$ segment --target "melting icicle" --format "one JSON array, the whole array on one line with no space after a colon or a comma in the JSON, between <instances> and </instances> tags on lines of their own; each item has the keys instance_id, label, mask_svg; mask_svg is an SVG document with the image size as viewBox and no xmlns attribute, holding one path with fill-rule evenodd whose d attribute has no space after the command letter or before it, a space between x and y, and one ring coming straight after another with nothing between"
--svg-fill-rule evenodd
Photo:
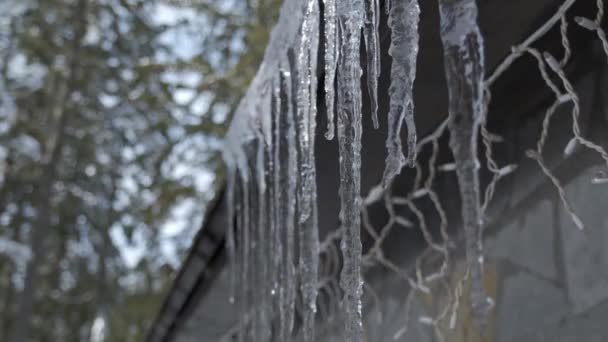
<instances>
[{"instance_id":1,"label":"melting icicle","mask_svg":"<svg viewBox=\"0 0 608 342\"><path fill-rule=\"evenodd\" d=\"M234 305L236 292L235 288L236 284L235 277L237 273L236 266L236 258L235 251L236 247L235 243L234 224L234 218L235 212L234 207L235 195L234 197L235 177L235 167L230 163L230 159L226 158L227 164L227 178L226 193L227 221L226 245L230 267L230 289L229 302Z\"/></svg>"},{"instance_id":2,"label":"melting icicle","mask_svg":"<svg viewBox=\"0 0 608 342\"><path fill-rule=\"evenodd\" d=\"M249 261L251 260L250 253L250 237L249 226L250 222L249 217L249 181L247 161L243 151L242 150L237 157L239 176L239 188L240 188L237 205L238 219L237 225L239 234L240 250L239 274L240 278L239 291L239 304L241 312L248 312L250 308L250 300L248 288L249 280ZM242 326L238 333L238 340L244 342L247 338L248 319L246 314L240 318Z\"/></svg>"},{"instance_id":3,"label":"melting icicle","mask_svg":"<svg viewBox=\"0 0 608 342\"><path fill-rule=\"evenodd\" d=\"M378 83L378 79L381 67L380 62L379 29L378 31L379 19L379 5L378 0L366 0L366 20L364 28L365 43L367 58L367 83L372 113L373 128L378 129L379 125L378 118L378 97L377 93Z\"/></svg>"},{"instance_id":4,"label":"melting icicle","mask_svg":"<svg viewBox=\"0 0 608 342\"><path fill-rule=\"evenodd\" d=\"M316 309L318 261L319 245L316 202L317 198L316 180L315 153L314 149L316 122L317 56L319 40L318 31L320 13L317 0L308 0L302 30L297 59L297 113L299 145L300 175L300 182L298 195L299 231L299 267L301 283L301 291L304 307L302 314L303 322L302 330L304 335L304 341L309 342L314 341L314 318Z\"/></svg>"},{"instance_id":5,"label":"melting icicle","mask_svg":"<svg viewBox=\"0 0 608 342\"><path fill-rule=\"evenodd\" d=\"M269 279L270 255L270 248L268 212L268 184L266 179L270 152L270 141L265 140L265 132L259 132L258 137L256 168L256 175L258 179L257 192L257 208L252 206L252 210L257 214L255 245L255 270L254 272L256 288L254 292L258 314L256 316L253 334L254 340L259 341L268 341L271 335L270 308L269 298L270 294L269 290L271 286ZM265 113L270 108L260 108ZM264 130L269 129L264 126Z\"/></svg>"},{"instance_id":6,"label":"melting icicle","mask_svg":"<svg viewBox=\"0 0 608 342\"><path fill-rule=\"evenodd\" d=\"M272 155L271 174L272 180L271 184L272 188L270 195L270 230L271 248L270 248L272 263L270 278L272 282L270 291L273 296L278 298L279 288L279 278L282 256L280 229L280 190L282 185L281 180L281 166L280 151L281 137L283 132L281 124L282 113L281 108L281 79L280 74L274 78L273 86L273 90L271 102L272 118Z\"/></svg>"},{"instance_id":7,"label":"melting icicle","mask_svg":"<svg viewBox=\"0 0 608 342\"><path fill-rule=\"evenodd\" d=\"M286 161L280 171L280 191L277 197L278 222L281 236L279 244L281 261L281 267L279 281L279 336L281 341L289 341L293 328L296 291L295 271L293 262L295 254L294 234L296 195L296 184L297 178L293 176L298 172L296 148L296 125L294 116L295 98L292 92L293 86L292 72L281 70L281 110L279 152L279 160Z\"/></svg>"},{"instance_id":8,"label":"melting icicle","mask_svg":"<svg viewBox=\"0 0 608 342\"><path fill-rule=\"evenodd\" d=\"M275 117L275 178L275 193L274 202L276 221L275 237L274 235L276 248L275 253L275 264L277 268L277 272L275 292L278 299L277 303L279 315L279 337L283 338L287 335L286 310L286 291L285 280L287 276L287 266L285 243L285 230L287 227L287 205L285 201L286 196L289 191L285 186L288 182L286 173L289 169L292 161L289 157L288 144L291 132L287 118L289 114L290 84L289 73L281 69L279 73L279 79L277 92L277 114Z\"/></svg>"},{"instance_id":9,"label":"melting icicle","mask_svg":"<svg viewBox=\"0 0 608 342\"><path fill-rule=\"evenodd\" d=\"M363 23L362 13L364 8L363 0L340 0L338 4L341 49L338 67L338 126L340 177L339 195L341 203L340 218L343 229L341 248L343 256L343 264L341 273L340 284L344 292L343 306L345 311L345 340L351 342L362 342L362 334L361 298L362 290L361 265L362 247L360 237L360 201L361 131L361 97L360 80L362 73L360 66L360 33Z\"/></svg>"},{"instance_id":10,"label":"melting icicle","mask_svg":"<svg viewBox=\"0 0 608 342\"><path fill-rule=\"evenodd\" d=\"M313 0L308 0L306 12L302 28L302 34L296 64L296 82L297 104L296 109L297 118L300 176L301 183L299 187L298 197L299 221L301 223L307 220L311 212L315 195L312 192L315 180L314 138L316 114L316 93L317 79L316 75L317 67L318 33L317 29L319 17L317 2Z\"/></svg>"},{"instance_id":11,"label":"melting icicle","mask_svg":"<svg viewBox=\"0 0 608 342\"><path fill-rule=\"evenodd\" d=\"M262 330L262 326L265 314L262 306L263 300L263 264L261 252L261 247L263 227L259 226L262 212L261 209L260 195L263 191L262 169L263 156L263 142L259 136L259 132L256 132L256 138L251 144L256 152L254 155L254 163L251 170L253 182L250 185L250 200L249 204L250 212L249 216L251 228L250 229L251 249L249 262L251 271L250 283L249 289L251 301L250 302L250 309L255 308L256 314L251 316L250 320L251 326L249 335L252 340L261 340Z\"/></svg>"},{"instance_id":12,"label":"melting icicle","mask_svg":"<svg viewBox=\"0 0 608 342\"><path fill-rule=\"evenodd\" d=\"M420 12L418 0L402 0L393 2L390 11L388 24L392 31L389 53L392 57L390 96L390 109L388 117L388 135L386 143L388 152L382 185L387 186L394 177L400 173L402 167L407 163L413 167L416 157L416 130L414 116L413 88L416 75L416 66L419 38L418 27ZM407 144L408 150L407 160L403 154L400 133L404 120L408 130Z\"/></svg>"},{"instance_id":13,"label":"melting icicle","mask_svg":"<svg viewBox=\"0 0 608 342\"><path fill-rule=\"evenodd\" d=\"M326 139L331 140L333 139L335 133L334 120L334 114L335 92L334 84L336 72L338 53L337 45L338 37L337 31L338 32L336 12L336 0L324 0L324 18L325 40L325 50L324 54L325 68L325 77L324 84L326 109L327 113L327 130L325 134Z\"/></svg>"},{"instance_id":14,"label":"melting icicle","mask_svg":"<svg viewBox=\"0 0 608 342\"><path fill-rule=\"evenodd\" d=\"M450 147L454 156L462 204L462 216L466 242L466 258L471 277L471 302L474 320L482 328L489 308L487 297L483 288L483 254L481 236L481 220L477 152L477 140L479 127L483 116L483 95L484 61L483 40L477 22L478 9L475 0L439 0L441 23L441 36L444 49L444 63L449 95L449 111Z\"/></svg>"}]
</instances>

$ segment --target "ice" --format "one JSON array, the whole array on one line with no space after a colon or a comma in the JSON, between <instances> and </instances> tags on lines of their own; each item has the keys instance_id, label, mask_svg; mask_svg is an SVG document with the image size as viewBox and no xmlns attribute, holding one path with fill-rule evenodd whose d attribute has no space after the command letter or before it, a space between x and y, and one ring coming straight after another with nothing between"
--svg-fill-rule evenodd
<instances>
[{"instance_id":1,"label":"ice","mask_svg":"<svg viewBox=\"0 0 608 342\"><path fill-rule=\"evenodd\" d=\"M270 292L275 298L279 292L279 278L282 256L282 252L280 222L279 212L281 195L280 190L282 185L281 180L281 158L280 147L282 132L282 111L281 84L282 82L281 73L277 71L277 75L273 79L273 85L271 105L272 115L272 148L271 165L269 170L272 179L271 183L270 204L270 233L271 245L270 249L271 253L271 264L272 264L270 276L271 282Z\"/></svg>"},{"instance_id":2,"label":"ice","mask_svg":"<svg viewBox=\"0 0 608 342\"><path fill-rule=\"evenodd\" d=\"M374 128L378 129L379 125L378 118L378 94L377 90L378 86L378 79L381 67L380 60L379 31L378 32L379 18L379 13L380 13L378 0L366 0L366 15L364 29L365 42L367 58L367 83L370 100L370 104L372 111L372 119Z\"/></svg>"},{"instance_id":3,"label":"ice","mask_svg":"<svg viewBox=\"0 0 608 342\"><path fill-rule=\"evenodd\" d=\"M441 23L441 37L444 49L444 64L449 95L449 113L450 147L454 155L462 205L462 215L466 244L466 258L471 280L471 302L474 320L479 326L483 326L489 305L483 286L482 218L480 211L479 178L478 174L477 145L478 133L484 110L483 99L484 57L483 40L477 22L478 9L474 0L439 0Z\"/></svg>"},{"instance_id":4,"label":"ice","mask_svg":"<svg viewBox=\"0 0 608 342\"><path fill-rule=\"evenodd\" d=\"M239 209L240 215L240 222L239 226L241 235L240 240L242 244L241 251L240 288L242 312L247 312L250 306L250 302L251 298L248 284L250 280L250 260L252 260L251 251L250 216L250 193L249 188L251 184L248 178L248 169L239 167L239 169L241 176L241 205ZM238 336L244 340L248 340L247 329L243 329Z\"/></svg>"},{"instance_id":5,"label":"ice","mask_svg":"<svg viewBox=\"0 0 608 342\"><path fill-rule=\"evenodd\" d=\"M316 275L314 237L316 233L316 191L314 163L314 135L316 111L316 58L318 41L319 7L314 1L304 3L294 0L287 0L283 5L279 22L274 30L262 64L245 96L237 108L225 139L224 156L229 170L227 200L234 202L228 205L228 215L236 217L234 237L228 236L229 254L233 254L234 272L238 289L232 298L238 300L239 328L236 336L238 341L255 340L292 340L295 317L295 307L298 284L309 302L316 292ZM295 266L298 256L306 267L307 280L300 282ZM297 185L306 184L297 201ZM312 248L307 257L297 248ZM297 238L295 234L305 232L307 239ZM312 328L315 319L308 319L307 324ZM310 311L314 318L314 303ZM301 228L311 226L307 232ZM296 246L298 240L303 246ZM296 202L300 205L296 212ZM302 171L302 177L296 176ZM311 284L315 284L313 293Z\"/></svg>"},{"instance_id":6,"label":"ice","mask_svg":"<svg viewBox=\"0 0 608 342\"><path fill-rule=\"evenodd\" d=\"M299 145L298 153L299 157L300 180L297 205L298 205L299 239L299 263L300 289L304 306L302 311L303 321L302 331L306 342L314 341L314 317L316 310L318 259L319 243L317 221L317 199L315 153L314 149L317 108L316 104L317 78L317 56L319 41L319 33L318 29L320 17L318 1L314 0L308 0L302 30L297 60L297 113Z\"/></svg>"},{"instance_id":7,"label":"ice","mask_svg":"<svg viewBox=\"0 0 608 342\"><path fill-rule=\"evenodd\" d=\"M252 205L252 217L255 213L257 219L255 223L255 234L253 246L254 254L254 268L253 273L255 287L253 293L256 308L258 308L253 332L254 341L268 341L271 335L270 308L269 300L271 284L269 280L269 269L271 266L269 254L270 239L268 235L269 227L268 220L267 183L266 179L267 175L268 159L270 152L270 141L265 139L266 135L264 131L259 133L258 140L256 163L256 175L258 179L256 207ZM264 108L261 110L267 110L270 108Z\"/></svg>"},{"instance_id":8,"label":"ice","mask_svg":"<svg viewBox=\"0 0 608 342\"><path fill-rule=\"evenodd\" d=\"M281 100L281 111L283 132L280 143L280 158L284 163L281 175L281 191L278 204L279 228L285 230L281 233L282 255L279 297L280 327L279 337L283 340L289 340L293 329L296 292L296 285L294 261L295 255L295 232L296 196L297 177L292 176L298 174L296 131L295 107L293 89L293 76L294 72L283 70L281 85L282 89ZM288 62L288 70L293 70L295 66Z\"/></svg>"},{"instance_id":9,"label":"ice","mask_svg":"<svg viewBox=\"0 0 608 342\"><path fill-rule=\"evenodd\" d=\"M361 98L360 79L362 74L359 51L361 40L360 33L363 23L364 3L360 0L341 0L338 4L338 19L339 23L341 48L338 66L338 128L340 176L339 192L341 205L339 217L343 228L341 247L343 258L343 264L341 273L340 284L344 292L343 307L345 311L345 340L352 342L361 342L362 338L361 293L362 295L361 257L362 249L360 237L360 201L361 131Z\"/></svg>"},{"instance_id":10,"label":"ice","mask_svg":"<svg viewBox=\"0 0 608 342\"><path fill-rule=\"evenodd\" d=\"M386 145L388 153L383 178L383 183L386 187L394 177L399 174L401 169L406 163L413 167L416 156L416 130L414 116L413 88L416 75L416 66L419 38L418 27L420 12L418 0L393 1L389 15L388 24L392 31L389 52L392 58L391 77L391 84L389 89L390 101L390 108L388 116L388 134ZM407 144L408 150L407 160L403 154L400 133L404 120L408 130Z\"/></svg>"},{"instance_id":11,"label":"ice","mask_svg":"<svg viewBox=\"0 0 608 342\"><path fill-rule=\"evenodd\" d=\"M227 210L227 222L226 245L230 267L230 291L229 302L234 305L236 292L236 282L235 277L237 273L236 268L236 251L234 228L234 219L235 211L234 207L235 197L235 173L234 166L230 165L230 161L227 159L227 169L226 194L225 194Z\"/></svg>"},{"instance_id":12,"label":"ice","mask_svg":"<svg viewBox=\"0 0 608 342\"><path fill-rule=\"evenodd\" d=\"M296 79L297 87L297 107L296 105L298 131L300 176L301 184L298 190L298 200L299 222L301 223L307 220L311 212L315 195L312 191L315 181L314 139L316 114L317 110L316 105L317 69L318 29L319 15L317 1L309 0L303 24L301 38L298 50Z\"/></svg>"},{"instance_id":13,"label":"ice","mask_svg":"<svg viewBox=\"0 0 608 342\"><path fill-rule=\"evenodd\" d=\"M336 0L324 0L324 19L325 41L324 62L325 60L325 77L324 82L325 98L327 117L327 130L325 134L326 139L330 140L334 139L335 131L334 117L335 89L334 84L335 80L338 54L338 32L336 10Z\"/></svg>"}]
</instances>

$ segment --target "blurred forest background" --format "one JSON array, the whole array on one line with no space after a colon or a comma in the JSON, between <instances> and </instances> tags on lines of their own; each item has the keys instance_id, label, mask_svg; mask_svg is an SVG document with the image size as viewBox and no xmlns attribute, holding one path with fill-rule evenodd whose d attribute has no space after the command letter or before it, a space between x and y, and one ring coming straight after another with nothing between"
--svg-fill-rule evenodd
<instances>
[{"instance_id":1,"label":"blurred forest background","mask_svg":"<svg viewBox=\"0 0 608 342\"><path fill-rule=\"evenodd\" d=\"M223 173L218 153L227 122L260 63L272 27L278 15L279 0L0 0L0 341L20 342L27 341L141 341L158 309L196 230L200 228L205 203L212 199Z\"/></svg>"}]
</instances>

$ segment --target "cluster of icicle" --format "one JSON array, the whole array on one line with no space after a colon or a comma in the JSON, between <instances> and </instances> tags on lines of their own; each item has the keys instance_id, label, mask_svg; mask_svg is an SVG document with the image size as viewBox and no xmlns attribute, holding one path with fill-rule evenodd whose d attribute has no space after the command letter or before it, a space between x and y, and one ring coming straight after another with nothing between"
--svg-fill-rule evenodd
<instances>
[{"instance_id":1,"label":"cluster of icicle","mask_svg":"<svg viewBox=\"0 0 608 342\"><path fill-rule=\"evenodd\" d=\"M317 110L318 67L317 52L323 42L325 100L328 122L325 137L333 140L336 130L339 145L342 267L340 282L343 291L344 339L350 342L362 342L362 294L360 222L361 201L360 184L362 114L361 66L360 45L363 38L366 50L368 88L374 127L379 127L377 83L380 71L379 0L324 0L321 6L317 0L285 0L278 26L273 31L263 64L247 94L238 109L227 136L224 156L228 166L227 187L228 219L227 246L231 267L232 301L241 316L237 334L240 341L293 341L296 318L303 341L315 341L315 319L318 284L319 250L316 177L314 148ZM473 282L473 307L481 313L485 300L480 280L483 260L479 243L480 217L476 151L476 136L482 113L483 45L476 22L477 10L474 0L440 0L442 38L445 49L445 64L450 94L450 116L451 142L460 183L467 242L467 251ZM386 143L388 154L382 184L387 187L404 166L414 164L416 140L413 93L419 40L418 29L420 11L418 0L395 0L386 3L391 31L390 110L387 114L388 136ZM404 121L407 127L407 158L403 154L400 133ZM324 27L324 37L319 37L321 23Z\"/></svg>"}]
</instances>

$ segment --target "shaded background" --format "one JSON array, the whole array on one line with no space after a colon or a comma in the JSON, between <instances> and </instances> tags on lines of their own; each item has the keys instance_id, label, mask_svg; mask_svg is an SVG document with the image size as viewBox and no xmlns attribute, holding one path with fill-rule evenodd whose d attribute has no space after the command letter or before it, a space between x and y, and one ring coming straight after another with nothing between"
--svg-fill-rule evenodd
<instances>
[{"instance_id":1,"label":"shaded background","mask_svg":"<svg viewBox=\"0 0 608 342\"><path fill-rule=\"evenodd\" d=\"M141 341L197 229L201 226L202 213L224 175L217 152L231 114L257 69L278 11L279 0L240 1L100 0L0 0L0 341Z\"/></svg>"}]
</instances>

